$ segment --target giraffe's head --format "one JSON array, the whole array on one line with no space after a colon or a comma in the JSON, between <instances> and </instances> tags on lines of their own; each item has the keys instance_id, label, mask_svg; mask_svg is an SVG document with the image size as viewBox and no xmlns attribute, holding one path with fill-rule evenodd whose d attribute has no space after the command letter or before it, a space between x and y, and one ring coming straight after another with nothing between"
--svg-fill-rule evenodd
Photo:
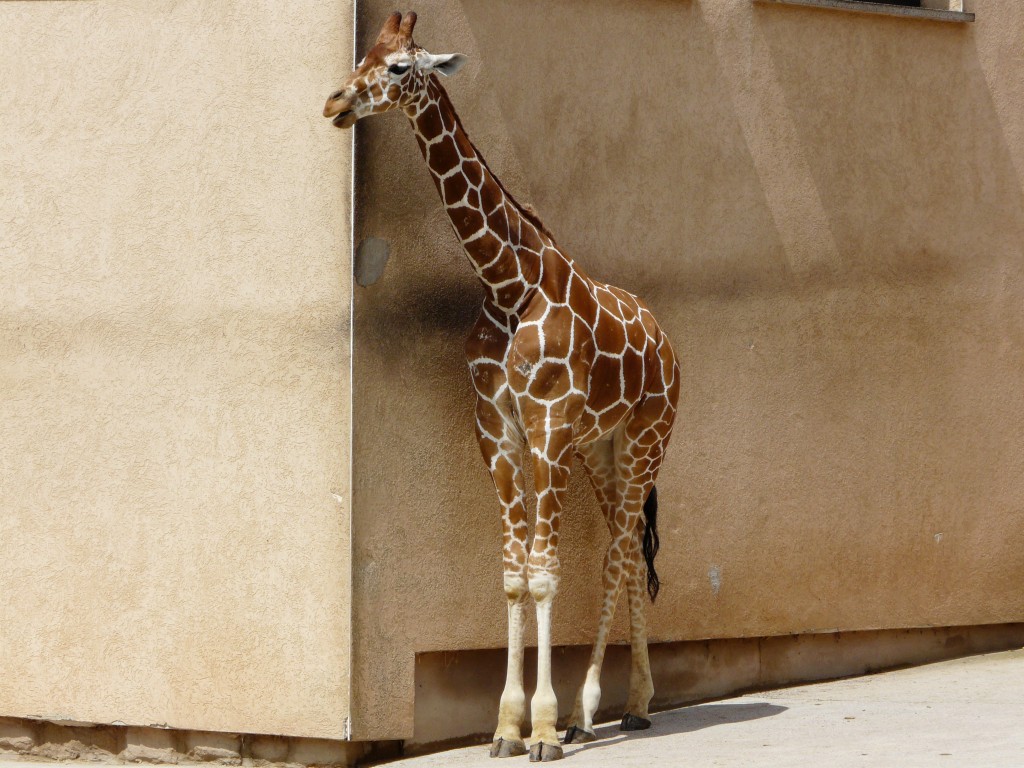
<instances>
[{"instance_id":1,"label":"giraffe's head","mask_svg":"<svg viewBox=\"0 0 1024 768\"><path fill-rule=\"evenodd\" d=\"M385 22L375 44L340 88L329 97L324 108L324 116L332 119L333 124L341 128L350 128L361 118L413 103L420 98L432 73L452 75L462 67L467 58L461 54L432 54L415 44L411 35L417 19L415 12L403 14L395 12Z\"/></svg>"}]
</instances>

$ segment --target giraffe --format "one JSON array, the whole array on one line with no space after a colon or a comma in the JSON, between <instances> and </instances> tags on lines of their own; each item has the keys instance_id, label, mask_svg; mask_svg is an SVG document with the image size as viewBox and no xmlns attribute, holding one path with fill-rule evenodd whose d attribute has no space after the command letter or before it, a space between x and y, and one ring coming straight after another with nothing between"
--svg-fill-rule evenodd
<instances>
[{"instance_id":1,"label":"giraffe","mask_svg":"<svg viewBox=\"0 0 1024 768\"><path fill-rule=\"evenodd\" d=\"M515 201L469 139L437 75L453 76L467 60L462 54L433 55L413 42L414 12L389 16L373 46L323 108L336 127L349 129L361 118L399 108L405 112L452 225L484 289L483 307L464 347L476 396L476 436L501 507L503 576L508 616L508 664L490 756L508 757L527 753L521 730L525 716L523 673L525 606L530 597L535 602L538 646L536 689L531 701L531 761L551 761L564 756L556 731L557 701L551 682L551 613L559 582L560 513L574 456L579 459L591 482L611 536L603 566L603 603L587 672L578 692L564 744L595 740L593 718L600 700L600 673L614 612L623 587L627 593L632 657L628 701L620 726L624 731L649 728L648 707L653 694L645 625L645 589L653 602L660 587L653 561L658 550L656 479L674 424L680 385L679 366L668 339L645 304L632 294L589 277L556 242L532 209ZM533 539L529 542L523 456L532 463L536 512Z\"/></svg>"}]
</instances>

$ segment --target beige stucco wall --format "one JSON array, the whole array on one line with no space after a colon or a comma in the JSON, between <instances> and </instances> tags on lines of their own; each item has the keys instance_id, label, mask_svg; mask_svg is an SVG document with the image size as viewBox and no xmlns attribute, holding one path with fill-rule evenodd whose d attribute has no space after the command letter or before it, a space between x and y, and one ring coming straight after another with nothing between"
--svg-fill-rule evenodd
<instances>
[{"instance_id":1,"label":"beige stucco wall","mask_svg":"<svg viewBox=\"0 0 1024 768\"><path fill-rule=\"evenodd\" d=\"M341 738L349 708L349 407L350 143L318 116L325 94L352 63L351 1L277 3L128 0L121 2L0 2L0 264L0 715Z\"/></svg>"},{"instance_id":2,"label":"beige stucco wall","mask_svg":"<svg viewBox=\"0 0 1024 768\"><path fill-rule=\"evenodd\" d=\"M971 26L724 0L548 2L544 0L422 0L416 39L435 52L462 50L471 62L448 86L470 134L512 191L536 206L561 243L595 276L641 293L667 328L684 363L681 415L660 483L663 593L650 613L653 641L1008 622L1024 620L1024 451L1024 315L1024 84L1019 38L1024 8L1014 0L990 0ZM356 237L381 236L392 244L390 264L376 285L356 289L354 324L354 734L360 738L408 737L413 733L414 653L503 646L506 636L496 502L473 437L471 389L460 349L482 296L446 220L407 123L396 114L359 125ZM600 553L607 538L588 487L577 472L563 526L563 582L555 610L555 643L582 644L591 639L598 612ZM392 6L367 0L359 12L361 52Z\"/></svg>"}]
</instances>

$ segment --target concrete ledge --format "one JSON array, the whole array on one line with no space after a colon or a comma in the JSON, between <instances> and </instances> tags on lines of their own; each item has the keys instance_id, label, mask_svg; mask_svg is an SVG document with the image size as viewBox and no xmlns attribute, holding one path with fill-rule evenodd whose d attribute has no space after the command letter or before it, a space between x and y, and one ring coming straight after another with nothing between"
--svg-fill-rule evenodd
<instances>
[{"instance_id":1,"label":"concrete ledge","mask_svg":"<svg viewBox=\"0 0 1024 768\"><path fill-rule=\"evenodd\" d=\"M859 678L820 682L753 693L652 714L652 729L624 734L616 721L595 725L596 743L565 745L566 765L588 768L720 768L724 767L791 768L798 766L837 768L976 768L1022 768L1024 751L1024 730L1020 726L1020 692L1024 687L1024 650L979 655ZM387 768L495 768L487 746L480 745L392 762Z\"/></svg>"},{"instance_id":2,"label":"concrete ledge","mask_svg":"<svg viewBox=\"0 0 1024 768\"><path fill-rule=\"evenodd\" d=\"M975 22L975 14L967 12L927 8L921 8L869 2L859 2L852 0L753 0L761 4L775 4L813 7L912 18L952 22Z\"/></svg>"},{"instance_id":3,"label":"concrete ledge","mask_svg":"<svg viewBox=\"0 0 1024 768\"><path fill-rule=\"evenodd\" d=\"M0 760L40 760L124 764L206 764L257 768L348 767L358 764L490 740L505 673L505 649L420 653L416 659L415 731L411 739L403 742L354 742L270 735L191 731L165 728L59 722L39 719L0 717ZM1024 623L983 626L869 631L651 644L650 653L656 691L652 712L736 694L846 677L971 655L1024 647ZM553 681L558 695L563 728L588 663L589 647L575 646L553 649ZM602 676L602 704L598 720L618 719L627 695L630 660L629 646L610 646ZM535 674L535 650L528 649L526 667L527 695Z\"/></svg>"},{"instance_id":4,"label":"concrete ledge","mask_svg":"<svg viewBox=\"0 0 1024 768\"><path fill-rule=\"evenodd\" d=\"M320 739L254 734L236 734L147 727L77 724L71 725L33 719L0 717L0 760L51 761L78 761L94 763L121 764L250 766L254 768L304 768L308 766L327 768L348 768L361 761L394 758L399 752L399 744L395 742L362 743Z\"/></svg>"},{"instance_id":5,"label":"concrete ledge","mask_svg":"<svg viewBox=\"0 0 1024 768\"><path fill-rule=\"evenodd\" d=\"M803 683L843 678L970 655L1024 647L1024 623L963 627L868 631L650 644L649 651L656 692L650 710L660 711L752 691L760 691ZM404 743L405 754L409 755L491 740L505 674L505 649L417 654L414 735ZM564 727L589 660L589 647L573 646L552 649L552 676L559 704L560 727ZM601 679L602 700L596 722L620 719L628 691L630 655L629 646L609 646ZM527 649L525 670L528 703L535 677L535 649Z\"/></svg>"}]
</instances>

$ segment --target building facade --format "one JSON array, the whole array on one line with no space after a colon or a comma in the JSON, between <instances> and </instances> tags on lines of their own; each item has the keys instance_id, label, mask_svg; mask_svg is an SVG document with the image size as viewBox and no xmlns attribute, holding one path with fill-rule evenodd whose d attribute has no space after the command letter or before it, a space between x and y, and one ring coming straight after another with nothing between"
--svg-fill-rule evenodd
<instances>
[{"instance_id":1,"label":"building facade","mask_svg":"<svg viewBox=\"0 0 1024 768\"><path fill-rule=\"evenodd\" d=\"M265 5L156 2L111 5L73 2L0 3L0 21L15 44L4 51L0 168L11 192L0 201L1 249L8 270L0 306L4 420L0 586L13 597L0 611L0 641L10 674L0 679L0 716L358 742L397 740L423 745L485 732L501 688L506 631L497 505L473 435L473 397L461 349L482 299L403 116L365 120L352 135L333 129L318 111L393 8L377 1ZM1018 41L1024 10L1009 0L972 7L888 8L858 2L423 0L415 39L434 53L465 52L470 64L445 84L472 139L513 195L534 205L561 245L592 275L644 296L672 339L684 367L680 416L659 484L663 592L650 612L652 655L661 705L748 687L829 676L1024 641L1024 451L1024 314L1024 61ZM556 686L568 706L598 617L604 526L585 479L576 473L562 524L562 584L554 611ZM613 708L619 664L610 654L606 703Z\"/></svg>"},{"instance_id":2,"label":"building facade","mask_svg":"<svg viewBox=\"0 0 1024 768\"><path fill-rule=\"evenodd\" d=\"M2 101L0 108L0 251L5 277L0 293L0 424L0 531L0 653L5 671L0 689L0 716L343 738L349 702L349 396L351 144L317 117L324 87L352 65L352 3L140 2L0 2Z\"/></svg>"}]
</instances>

